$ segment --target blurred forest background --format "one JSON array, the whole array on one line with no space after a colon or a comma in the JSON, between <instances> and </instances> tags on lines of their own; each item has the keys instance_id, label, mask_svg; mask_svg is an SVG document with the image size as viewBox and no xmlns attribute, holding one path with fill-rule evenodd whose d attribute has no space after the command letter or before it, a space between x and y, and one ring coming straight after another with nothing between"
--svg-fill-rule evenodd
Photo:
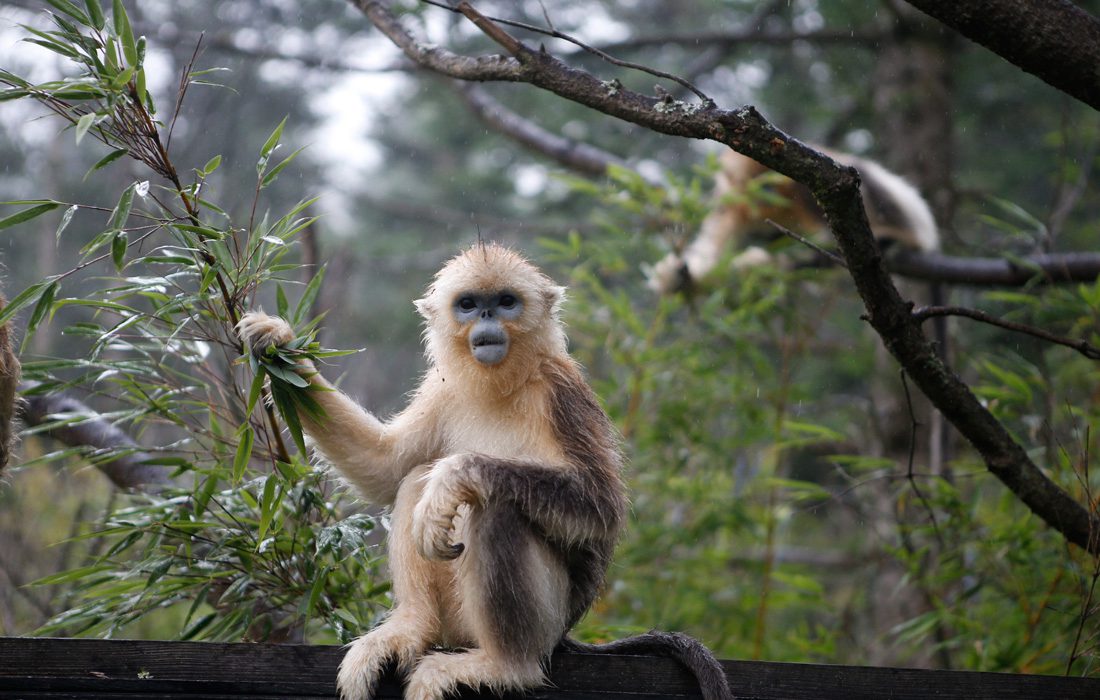
<instances>
[{"instance_id":1,"label":"blurred forest background","mask_svg":"<svg viewBox=\"0 0 1100 700\"><path fill-rule=\"evenodd\" d=\"M363 351L326 360L343 389L383 416L399 408L422 368L415 300L443 260L481 237L519 246L571 291L565 314L572 346L625 438L634 511L603 596L578 633L595 641L655 627L695 634L723 657L1082 674L1100 674L1099 564L1034 517L918 400L909 411L904 380L860 316L862 308L844 271L817 266L755 269L693 298L659 298L646 287L644 269L692 235L709 206L717 146L650 133L523 85L462 85L417 71L352 5L333 0L126 1L132 35L144 37L139 70L162 123L174 125L168 152L183 180L203 182L201 215L181 227L154 194L167 181L128 156L101 163L114 151L27 99L0 100L0 199L63 203L0 233L6 296L52 279L15 318L32 399L65 395L82 407L27 431L0 485L0 634L88 634L154 638L342 641L372 625L387 606L381 517L295 455L275 463L278 446L247 402L251 382L226 341L230 310L189 317L186 306L213 304L205 260L187 262L190 252L243 235L261 263L212 252L247 306L327 313L317 328L320 344ZM726 108L753 103L773 123L799 139L873 157L907 178L928 197L951 255L1019 257L1038 252L1096 250L1098 114L896 0L490 2L482 0L481 12L553 27L617 56L689 78ZM1055 482L1096 513L1100 479L1091 467L1100 402L1098 365L1071 350L986 325L953 320L948 327L950 361ZM1037 280L1017 287L945 286L945 299L1068 336L1100 340L1100 282L1048 286ZM74 25L92 5L9 0L0 9L0 67L35 84L76 74L64 52L23 41L29 30L59 31L48 12ZM531 150L499 128L501 108L558 136L615 154L623 165L595 175ZM487 51L484 36L447 11L404 1L410 27L455 50ZM562 59L646 93L657 78L607 64L567 43L534 36ZM94 466L137 455L164 470L151 487L110 479ZM64 435L95 420L109 421L136 442L96 452ZM257 157L270 164L306 147L276 178L256 173ZM127 191L150 230L118 218ZM208 336L156 332L153 323L184 329L209 324ZM928 284L903 280L905 292L927 304ZM790 241L772 241L798 259L814 257ZM180 75L194 77L174 117ZM127 44L107 6L106 33ZM0 220L32 205L4 204Z\"/></svg>"}]
</instances>

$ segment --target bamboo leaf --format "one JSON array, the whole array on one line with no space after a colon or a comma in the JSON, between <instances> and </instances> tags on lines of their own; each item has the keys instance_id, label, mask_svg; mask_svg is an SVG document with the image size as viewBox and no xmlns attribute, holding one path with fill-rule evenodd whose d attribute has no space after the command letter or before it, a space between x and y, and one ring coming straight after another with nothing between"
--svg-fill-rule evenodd
<instances>
[{"instance_id":1,"label":"bamboo leaf","mask_svg":"<svg viewBox=\"0 0 1100 700\"><path fill-rule=\"evenodd\" d=\"M27 323L27 332L29 333L35 330L42 320L51 309L57 291L59 287L59 281L53 280L45 289L39 299Z\"/></svg>"},{"instance_id":2,"label":"bamboo leaf","mask_svg":"<svg viewBox=\"0 0 1100 700\"><path fill-rule=\"evenodd\" d=\"M49 41L41 39L25 38L23 42L34 44L70 59L77 60L79 57L77 53L68 47L53 41Z\"/></svg>"},{"instance_id":3,"label":"bamboo leaf","mask_svg":"<svg viewBox=\"0 0 1100 700\"><path fill-rule=\"evenodd\" d=\"M289 389L277 382L273 382L271 386L272 398L284 420L299 452L304 455L306 451L303 431L295 403Z\"/></svg>"},{"instance_id":4,"label":"bamboo leaf","mask_svg":"<svg viewBox=\"0 0 1100 700\"><path fill-rule=\"evenodd\" d=\"M216 171L221 163L222 157L219 153L206 162L202 170L202 174L206 177Z\"/></svg>"},{"instance_id":5,"label":"bamboo leaf","mask_svg":"<svg viewBox=\"0 0 1100 700\"><path fill-rule=\"evenodd\" d=\"M55 233L55 239L59 241L61 234L69 224L78 207L77 205L72 205L64 213Z\"/></svg>"},{"instance_id":6,"label":"bamboo leaf","mask_svg":"<svg viewBox=\"0 0 1100 700\"><path fill-rule=\"evenodd\" d=\"M113 0L113 16L115 32L121 41L123 50L127 63L132 66L137 64L138 58L137 51L131 24L123 4L121 0Z\"/></svg>"},{"instance_id":7,"label":"bamboo leaf","mask_svg":"<svg viewBox=\"0 0 1100 700\"><path fill-rule=\"evenodd\" d=\"M0 313L0 326L12 318L17 311L39 298L45 288L50 282L44 281L31 285L14 298L10 300Z\"/></svg>"},{"instance_id":8,"label":"bamboo leaf","mask_svg":"<svg viewBox=\"0 0 1100 700\"><path fill-rule=\"evenodd\" d=\"M234 483L240 483L251 457L254 441L254 429L246 423L241 434L233 464L233 477Z\"/></svg>"},{"instance_id":9,"label":"bamboo leaf","mask_svg":"<svg viewBox=\"0 0 1100 700\"><path fill-rule=\"evenodd\" d=\"M255 374L249 392L246 411L246 415L251 415L261 395L264 384L264 380L266 376L265 370L261 366Z\"/></svg>"},{"instance_id":10,"label":"bamboo leaf","mask_svg":"<svg viewBox=\"0 0 1100 700\"><path fill-rule=\"evenodd\" d=\"M128 154L127 149L116 149L101 159L88 170L84 177L86 178L90 174L105 167L107 165Z\"/></svg>"},{"instance_id":11,"label":"bamboo leaf","mask_svg":"<svg viewBox=\"0 0 1100 700\"><path fill-rule=\"evenodd\" d=\"M146 72L143 67L137 70L135 77L135 84L136 98L139 103L144 104L148 107L150 112L155 112L152 108L152 101L148 98ZM139 41L139 53L143 55L143 43L145 39L143 36ZM143 62L143 57L138 58Z\"/></svg>"},{"instance_id":12,"label":"bamboo leaf","mask_svg":"<svg viewBox=\"0 0 1100 700\"><path fill-rule=\"evenodd\" d=\"M112 260L117 270L121 270L125 262L125 256L128 244L127 238L123 231L117 231L112 239L111 247Z\"/></svg>"},{"instance_id":13,"label":"bamboo leaf","mask_svg":"<svg viewBox=\"0 0 1100 700\"><path fill-rule=\"evenodd\" d=\"M296 156L304 150L304 147L300 147L293 152L271 170L264 175L260 184L261 189L265 188L275 180L280 172L292 162Z\"/></svg>"},{"instance_id":14,"label":"bamboo leaf","mask_svg":"<svg viewBox=\"0 0 1100 700\"><path fill-rule=\"evenodd\" d=\"M105 24L105 17L101 6L98 0L85 0L85 4L88 11L88 15L91 26L98 30L102 30Z\"/></svg>"},{"instance_id":15,"label":"bamboo leaf","mask_svg":"<svg viewBox=\"0 0 1100 700\"><path fill-rule=\"evenodd\" d=\"M266 478L260 503L261 515L257 533L257 540L262 541L271 525L278 502L277 495L279 477L275 474L271 474Z\"/></svg>"},{"instance_id":16,"label":"bamboo leaf","mask_svg":"<svg viewBox=\"0 0 1100 700\"><path fill-rule=\"evenodd\" d=\"M112 212L111 218L108 225L108 230L120 230L124 228L131 210L134 196L135 188L138 183L132 183L123 192L118 203Z\"/></svg>"},{"instance_id":17,"label":"bamboo leaf","mask_svg":"<svg viewBox=\"0 0 1100 700\"><path fill-rule=\"evenodd\" d=\"M113 566L109 564L99 564L90 566L82 567L44 577L32 582L28 585L39 586L52 585L74 581L105 571L113 569Z\"/></svg>"},{"instance_id":18,"label":"bamboo leaf","mask_svg":"<svg viewBox=\"0 0 1100 700\"><path fill-rule=\"evenodd\" d=\"M284 117L265 142L261 149L260 159L257 163L257 172L258 176L262 176L265 170L271 154L277 146L288 117Z\"/></svg>"},{"instance_id":19,"label":"bamboo leaf","mask_svg":"<svg viewBox=\"0 0 1100 700\"><path fill-rule=\"evenodd\" d=\"M27 96L31 93L25 89L15 88L11 88L0 92L0 102L22 98Z\"/></svg>"},{"instance_id":20,"label":"bamboo leaf","mask_svg":"<svg viewBox=\"0 0 1100 700\"><path fill-rule=\"evenodd\" d=\"M24 210L0 220L0 229L8 228L15 225L28 221L56 208L62 204L60 202L52 201L47 201Z\"/></svg>"},{"instance_id":21,"label":"bamboo leaf","mask_svg":"<svg viewBox=\"0 0 1100 700\"><path fill-rule=\"evenodd\" d=\"M93 112L90 112L80 117L76 125L75 130L76 143L79 144L87 132L91 127L97 115Z\"/></svg>"},{"instance_id":22,"label":"bamboo leaf","mask_svg":"<svg viewBox=\"0 0 1100 700\"><path fill-rule=\"evenodd\" d=\"M312 307L316 300L319 293L325 276L326 266L322 265L313 276L307 285L295 309L291 323L294 327L300 325L311 311Z\"/></svg>"},{"instance_id":23,"label":"bamboo leaf","mask_svg":"<svg viewBox=\"0 0 1100 700\"><path fill-rule=\"evenodd\" d=\"M298 388L304 388L309 386L309 381L301 376L291 369L280 366L272 362L263 362L262 364L265 369L274 379Z\"/></svg>"},{"instance_id":24,"label":"bamboo leaf","mask_svg":"<svg viewBox=\"0 0 1100 700\"><path fill-rule=\"evenodd\" d=\"M306 622L314 610L327 581L331 568L330 566L326 565L316 574L309 595L303 599L300 612Z\"/></svg>"},{"instance_id":25,"label":"bamboo leaf","mask_svg":"<svg viewBox=\"0 0 1100 700\"><path fill-rule=\"evenodd\" d=\"M287 316L289 305L285 292L281 284L277 284L276 289L277 315L282 318L287 318Z\"/></svg>"},{"instance_id":26,"label":"bamboo leaf","mask_svg":"<svg viewBox=\"0 0 1100 700\"><path fill-rule=\"evenodd\" d=\"M81 24L88 25L90 22L89 18L75 5L67 0L47 0L48 3L61 12L70 16L77 20Z\"/></svg>"}]
</instances>

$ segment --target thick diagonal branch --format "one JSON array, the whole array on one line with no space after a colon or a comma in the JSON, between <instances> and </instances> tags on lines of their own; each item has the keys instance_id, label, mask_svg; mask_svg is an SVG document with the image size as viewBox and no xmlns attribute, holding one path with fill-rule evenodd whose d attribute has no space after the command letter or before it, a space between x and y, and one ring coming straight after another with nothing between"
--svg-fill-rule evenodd
<instances>
[{"instance_id":1,"label":"thick diagonal branch","mask_svg":"<svg viewBox=\"0 0 1100 700\"><path fill-rule=\"evenodd\" d=\"M891 353L932 402L980 453L989 470L1034 512L1069 541L1100 555L1100 521L1042 473L1023 449L936 354L886 271L881 253L872 236L861 200L859 174L792 138L766 121L752 106L728 111L711 104L689 103L643 95L568 66L544 51L534 51L512 37L500 42L512 56L463 57L441 49L422 46L404 29L382 1L352 0L405 54L425 67L450 76L470 80L502 80L526 82L603 113L661 133L720 142L807 186L817 199L836 238L867 311L867 318ZM467 17L476 12L468 3L459 3ZM490 35L504 33L498 26Z\"/></svg>"},{"instance_id":2,"label":"thick diagonal branch","mask_svg":"<svg viewBox=\"0 0 1100 700\"><path fill-rule=\"evenodd\" d=\"M1100 20L1068 0L906 0L910 4L954 29L964 36L982 45L1027 72L1096 109L1100 106Z\"/></svg>"}]
</instances>

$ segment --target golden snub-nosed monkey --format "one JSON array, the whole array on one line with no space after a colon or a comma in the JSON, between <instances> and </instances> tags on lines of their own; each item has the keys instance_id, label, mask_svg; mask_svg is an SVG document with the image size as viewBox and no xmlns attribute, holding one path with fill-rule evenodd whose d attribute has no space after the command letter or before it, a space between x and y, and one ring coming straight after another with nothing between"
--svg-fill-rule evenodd
<instances>
[{"instance_id":1,"label":"golden snub-nosed monkey","mask_svg":"<svg viewBox=\"0 0 1100 700\"><path fill-rule=\"evenodd\" d=\"M756 161L728 149L721 155L714 196L714 207L704 220L696 237L679 253L671 253L655 265L649 275L650 288L663 294L712 285L740 269L771 262L771 255L763 248L752 246L736 253L750 231L760 228L769 219L795 232L821 230L826 226L821 211L806 188L768 169ZM840 164L854 167L860 172L863 201L872 230L877 240L894 242L918 250L935 250L939 248L939 234L934 218L926 202L912 185L874 161L847 154L824 151ZM767 186L777 197L755 198L748 195L754 186ZM719 264L730 258L728 267Z\"/></svg>"},{"instance_id":2,"label":"golden snub-nosed monkey","mask_svg":"<svg viewBox=\"0 0 1100 700\"><path fill-rule=\"evenodd\" d=\"M300 418L319 451L368 501L393 507L389 546L395 606L383 624L350 644L337 676L340 694L349 700L371 699L384 666L393 662L406 679L405 697L415 700L439 700L462 684L498 692L536 687L545 683L544 665L554 650L662 653L679 659L695 671L707 700L722 700L730 695L722 669L701 643L683 635L656 632L598 647L569 640L566 633L586 613L601 587L627 508L617 434L566 348L566 337L557 314L565 291L517 253L498 245L476 245L446 263L416 307L423 317L429 366L406 409L385 423L333 388L311 368L304 370L324 411L324 419ZM255 353L291 341L295 334L284 320L250 312L239 322L239 335Z\"/></svg>"}]
</instances>

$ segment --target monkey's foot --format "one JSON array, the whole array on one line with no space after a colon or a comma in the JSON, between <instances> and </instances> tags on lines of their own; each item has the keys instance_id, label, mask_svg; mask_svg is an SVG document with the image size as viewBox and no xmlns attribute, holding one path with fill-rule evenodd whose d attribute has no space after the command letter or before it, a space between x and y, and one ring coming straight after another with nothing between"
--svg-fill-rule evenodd
<instances>
[{"instance_id":1,"label":"monkey's foot","mask_svg":"<svg viewBox=\"0 0 1100 700\"><path fill-rule=\"evenodd\" d=\"M397 625L386 623L349 644L345 655L340 665L337 680L338 696L343 700L370 700L374 697L385 663L396 659L399 669L405 670L412 666L423 645L421 641L407 634L410 625Z\"/></svg>"},{"instance_id":2,"label":"monkey's foot","mask_svg":"<svg viewBox=\"0 0 1100 700\"><path fill-rule=\"evenodd\" d=\"M413 511L412 524L412 537L419 553L428 560L452 560L461 555L464 549L464 544L451 542L454 521L460 505L464 500L457 487L458 473L462 463L461 456L455 455L438 461L424 477L426 483L423 493Z\"/></svg>"},{"instance_id":3,"label":"monkey's foot","mask_svg":"<svg viewBox=\"0 0 1100 700\"><path fill-rule=\"evenodd\" d=\"M538 662L517 660L507 661L490 656L484 649L473 649L460 653L432 653L423 657L408 680L404 695L405 700L441 700L455 691L459 685L487 689L499 695L508 690L520 691L545 685L544 674Z\"/></svg>"},{"instance_id":4,"label":"monkey's foot","mask_svg":"<svg viewBox=\"0 0 1100 700\"><path fill-rule=\"evenodd\" d=\"M268 347L284 345L295 339L295 334L291 326L282 318L270 316L262 312L248 312L241 318L236 327L237 334L240 338L251 350L256 355L262 354Z\"/></svg>"}]
</instances>

